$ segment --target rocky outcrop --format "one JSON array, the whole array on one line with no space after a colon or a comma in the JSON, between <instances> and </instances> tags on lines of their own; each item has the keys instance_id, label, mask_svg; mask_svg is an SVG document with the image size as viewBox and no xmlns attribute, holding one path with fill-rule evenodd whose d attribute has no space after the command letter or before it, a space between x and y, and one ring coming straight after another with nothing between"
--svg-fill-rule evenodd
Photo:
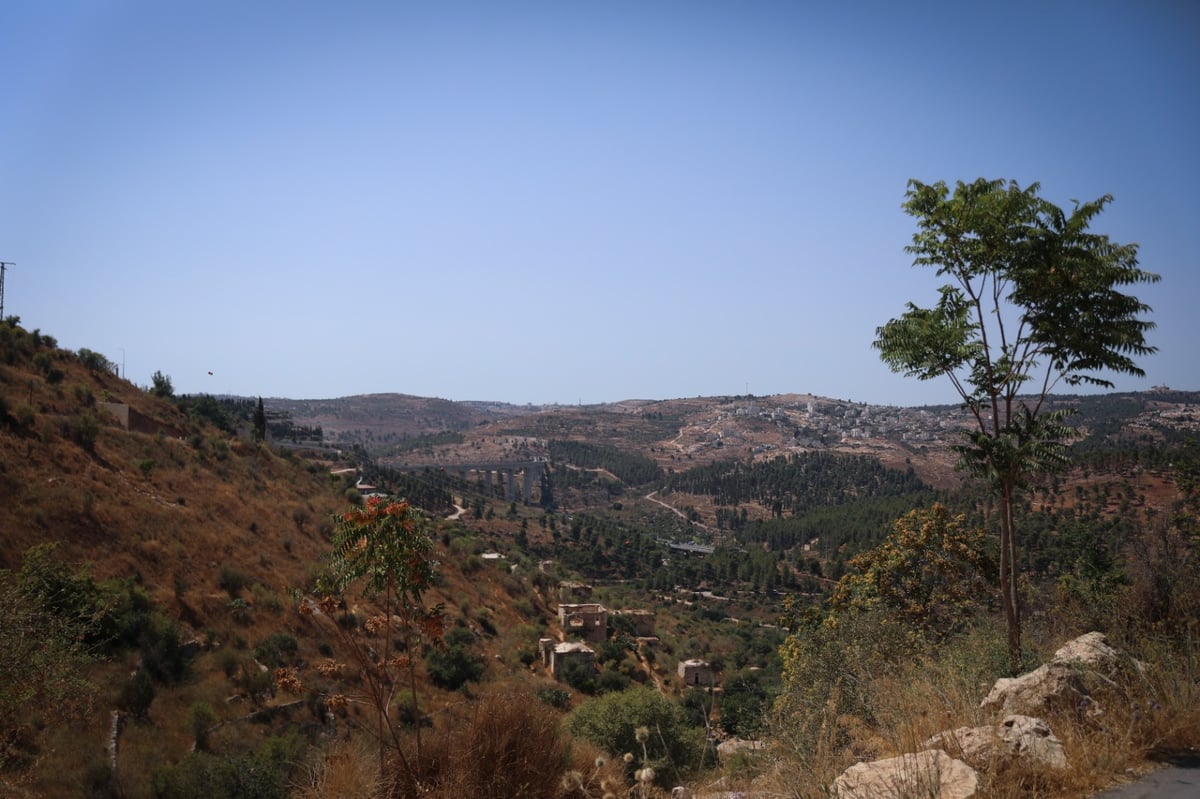
<instances>
[{"instance_id":1,"label":"rocky outcrop","mask_svg":"<svg viewBox=\"0 0 1200 799\"><path fill-rule=\"evenodd\" d=\"M924 743L927 747L943 749L978 769L987 770L1001 763L1019 760L1028 765L1051 769L1064 769L1068 763L1062 744L1045 721L1022 715L1009 715L1000 724L975 727L964 727L938 734Z\"/></svg>"},{"instance_id":2,"label":"rocky outcrop","mask_svg":"<svg viewBox=\"0 0 1200 799\"><path fill-rule=\"evenodd\" d=\"M763 750L765 746L764 742L759 740L745 740L738 738L733 738L722 742L716 746L718 757L723 760L728 757L736 754L757 752Z\"/></svg>"},{"instance_id":3,"label":"rocky outcrop","mask_svg":"<svg viewBox=\"0 0 1200 799\"><path fill-rule=\"evenodd\" d=\"M1106 641L1103 634L1094 632L1078 637L1059 648L1051 661L1020 677L999 679L981 704L981 708L1006 714L1000 724L961 728L941 733L925 741L926 751L851 766L833 784L837 799L905 799L916 796L934 799L956 799L974 796L978 788L978 769L987 770L1016 760L1034 768L1063 769L1069 765L1061 742L1054 734L1047 722L1033 715L1043 712L1068 711L1090 716L1101 713L1095 697L1098 690L1120 690L1115 679L1126 662ZM1140 672L1145 667L1133 661L1131 666Z\"/></svg>"},{"instance_id":4,"label":"rocky outcrop","mask_svg":"<svg viewBox=\"0 0 1200 799\"><path fill-rule=\"evenodd\" d=\"M857 764L847 769L834 781L834 793L838 799L907 799L918 796L933 799L967 799L976 795L978 788L978 773L966 763L952 757L942 750L928 750L882 760Z\"/></svg>"},{"instance_id":5,"label":"rocky outcrop","mask_svg":"<svg viewBox=\"0 0 1200 799\"><path fill-rule=\"evenodd\" d=\"M1098 713L1088 682L1113 685L1107 674L1116 669L1120 655L1107 644L1103 634L1092 632L1070 641L1058 650L1051 661L1019 677L998 679L989 694L981 703L981 708L1011 714L1041 715L1048 712L1074 710L1090 716Z\"/></svg>"},{"instance_id":6,"label":"rocky outcrop","mask_svg":"<svg viewBox=\"0 0 1200 799\"><path fill-rule=\"evenodd\" d=\"M1104 633L1090 632L1068 642L1056 651L1052 662L1063 663L1076 663L1094 666L1106 666L1116 663L1119 657L1119 653L1108 645Z\"/></svg>"}]
</instances>

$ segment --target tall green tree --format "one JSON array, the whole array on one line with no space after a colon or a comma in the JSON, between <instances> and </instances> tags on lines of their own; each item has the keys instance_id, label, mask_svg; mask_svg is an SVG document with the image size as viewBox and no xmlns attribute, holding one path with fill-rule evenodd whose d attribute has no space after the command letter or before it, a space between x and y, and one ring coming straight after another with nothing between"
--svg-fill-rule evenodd
<instances>
[{"instance_id":1,"label":"tall green tree","mask_svg":"<svg viewBox=\"0 0 1200 799\"><path fill-rule=\"evenodd\" d=\"M254 413L253 420L253 427L252 431L254 441L260 443L264 441L266 437L267 427L264 404L261 397L259 397L257 403Z\"/></svg>"},{"instance_id":2,"label":"tall green tree","mask_svg":"<svg viewBox=\"0 0 1200 799\"><path fill-rule=\"evenodd\" d=\"M151 393L155 396L162 398L170 398L174 396L174 389L172 380L169 376L156 369L152 376L152 382Z\"/></svg>"},{"instance_id":3,"label":"tall green tree","mask_svg":"<svg viewBox=\"0 0 1200 799\"><path fill-rule=\"evenodd\" d=\"M874 346L890 369L923 380L947 377L974 419L964 443L955 447L965 472L985 479L997 501L1000 531L999 573L1012 670L1019 670L1021 659L1021 617L1017 594L1016 543L1013 514L1015 499L1033 474L1064 465L1069 434L1063 413L1046 411L1046 398L1057 386L1112 386L1105 373L1144 376L1134 359L1155 352L1144 337L1154 324L1143 317L1151 308L1121 288L1160 280L1158 275L1139 269L1136 244L1120 244L1088 228L1113 197L1107 195L1066 212L1039 196L1038 183L1022 188L1014 181L980 179L970 183L958 182L953 191L942 181L929 185L910 179L903 209L917 220L917 231L906 251L914 256L914 265L934 267L947 280L934 307L924 308L909 302L905 313L878 328Z\"/></svg>"}]
</instances>

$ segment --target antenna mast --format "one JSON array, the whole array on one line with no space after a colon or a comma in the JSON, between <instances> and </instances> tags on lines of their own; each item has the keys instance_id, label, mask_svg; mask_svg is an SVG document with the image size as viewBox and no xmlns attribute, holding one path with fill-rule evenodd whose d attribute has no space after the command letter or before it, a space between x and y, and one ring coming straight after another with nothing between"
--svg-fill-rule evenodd
<instances>
[{"instance_id":1,"label":"antenna mast","mask_svg":"<svg viewBox=\"0 0 1200 799\"><path fill-rule=\"evenodd\" d=\"M4 276L6 271L9 266L14 266L14 262L8 262L0 261L0 321L4 321Z\"/></svg>"}]
</instances>

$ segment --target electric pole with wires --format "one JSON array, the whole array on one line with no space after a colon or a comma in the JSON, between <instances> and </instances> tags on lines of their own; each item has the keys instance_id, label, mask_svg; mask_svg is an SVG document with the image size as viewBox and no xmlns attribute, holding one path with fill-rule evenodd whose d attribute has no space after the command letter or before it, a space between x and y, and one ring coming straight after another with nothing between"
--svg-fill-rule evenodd
<instances>
[{"instance_id":1,"label":"electric pole with wires","mask_svg":"<svg viewBox=\"0 0 1200 799\"><path fill-rule=\"evenodd\" d=\"M0 261L0 321L5 320L4 311L4 278L8 267L16 265L12 262L8 262Z\"/></svg>"}]
</instances>

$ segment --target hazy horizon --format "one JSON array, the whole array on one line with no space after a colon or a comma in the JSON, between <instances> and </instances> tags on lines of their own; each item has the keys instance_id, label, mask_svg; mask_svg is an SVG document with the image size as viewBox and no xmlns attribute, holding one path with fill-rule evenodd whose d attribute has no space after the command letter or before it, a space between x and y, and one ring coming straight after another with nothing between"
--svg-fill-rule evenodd
<instances>
[{"instance_id":1,"label":"hazy horizon","mask_svg":"<svg viewBox=\"0 0 1200 799\"><path fill-rule=\"evenodd\" d=\"M1153 308L1145 379L1115 376L1115 390L1200 389L1194 305L1200 297L1199 226L1200 4L1090 2L788 4L764 3L456 4L263 2L182 4L65 1L0 5L8 44L0 54L6 113L0 124L0 260L16 263L5 277L5 312L57 337L63 347L101 351L143 385L157 369L171 376L178 392L289 397L386 393L517 404L592 404L632 398L801 393L904 406L957 402L948 380L921 382L890 373L871 348L876 327L903 312L906 302L932 304L939 281L905 254L916 224L900 210L907 183L1002 178L1041 183L1043 196L1064 208L1111 193L1115 199L1092 226L1120 243L1139 242L1141 267L1162 275L1162 283L1130 289Z\"/></svg>"}]
</instances>

